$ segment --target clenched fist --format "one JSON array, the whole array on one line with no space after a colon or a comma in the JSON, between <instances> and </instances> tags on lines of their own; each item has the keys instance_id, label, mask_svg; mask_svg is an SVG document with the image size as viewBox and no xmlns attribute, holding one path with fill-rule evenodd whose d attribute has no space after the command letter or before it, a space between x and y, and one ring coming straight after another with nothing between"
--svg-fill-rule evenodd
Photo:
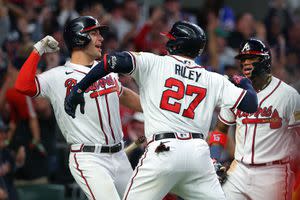
<instances>
[{"instance_id":1,"label":"clenched fist","mask_svg":"<svg viewBox=\"0 0 300 200\"><path fill-rule=\"evenodd\" d=\"M34 47L38 52L41 57L44 53L50 53L57 52L59 49L58 45L59 43L51 36L48 35L41 40L35 44L34 43Z\"/></svg>"}]
</instances>

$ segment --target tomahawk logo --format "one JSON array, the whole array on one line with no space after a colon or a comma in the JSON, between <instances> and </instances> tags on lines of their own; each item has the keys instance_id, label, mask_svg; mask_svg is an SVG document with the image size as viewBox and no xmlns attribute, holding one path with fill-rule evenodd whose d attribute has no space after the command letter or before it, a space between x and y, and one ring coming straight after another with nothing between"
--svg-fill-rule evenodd
<instances>
[{"instance_id":1,"label":"tomahawk logo","mask_svg":"<svg viewBox=\"0 0 300 200\"><path fill-rule=\"evenodd\" d=\"M245 51L249 51L250 49L250 47L248 43L246 43L242 49L241 51L244 52Z\"/></svg>"}]
</instances>

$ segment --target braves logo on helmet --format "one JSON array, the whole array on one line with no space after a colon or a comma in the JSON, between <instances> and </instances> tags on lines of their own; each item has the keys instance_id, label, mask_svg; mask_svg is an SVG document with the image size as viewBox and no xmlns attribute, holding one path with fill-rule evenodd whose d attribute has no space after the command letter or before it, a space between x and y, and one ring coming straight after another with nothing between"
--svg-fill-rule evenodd
<instances>
[{"instance_id":1,"label":"braves logo on helmet","mask_svg":"<svg viewBox=\"0 0 300 200\"><path fill-rule=\"evenodd\" d=\"M254 69L252 73L251 78L253 78L260 75L266 74L270 74L271 70L271 52L269 48L261 41L257 39L251 38L242 43L240 48L239 53L235 58L239 60L243 60L251 58L256 58L256 57L260 58L258 62L253 63Z\"/></svg>"}]
</instances>

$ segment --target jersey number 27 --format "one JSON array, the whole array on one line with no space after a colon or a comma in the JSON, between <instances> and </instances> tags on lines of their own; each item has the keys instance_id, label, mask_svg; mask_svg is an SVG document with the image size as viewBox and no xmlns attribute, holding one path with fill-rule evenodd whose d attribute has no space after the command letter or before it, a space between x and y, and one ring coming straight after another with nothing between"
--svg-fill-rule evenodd
<instances>
[{"instance_id":1,"label":"jersey number 27","mask_svg":"<svg viewBox=\"0 0 300 200\"><path fill-rule=\"evenodd\" d=\"M174 78L168 78L165 83L165 87L170 88L170 89L165 90L162 94L161 102L160 104L160 108L166 110L179 114L181 109L181 103L175 101L173 104L169 102L169 99L172 98L178 100L178 101L184 98L185 95L192 96L196 94L195 98L192 100L187 108L183 110L182 116L189 118L194 119L195 114L194 112L197 107L205 97L206 95L206 89L192 85L188 85L185 87L184 83L181 81ZM173 87L176 87L178 89L176 91L172 90Z\"/></svg>"}]
</instances>

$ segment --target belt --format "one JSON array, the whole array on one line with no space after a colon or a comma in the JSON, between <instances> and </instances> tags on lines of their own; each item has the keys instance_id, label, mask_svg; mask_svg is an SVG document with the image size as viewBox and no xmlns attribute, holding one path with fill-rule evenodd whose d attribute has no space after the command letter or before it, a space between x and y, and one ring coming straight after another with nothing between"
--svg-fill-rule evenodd
<instances>
[{"instance_id":1,"label":"belt","mask_svg":"<svg viewBox=\"0 0 300 200\"><path fill-rule=\"evenodd\" d=\"M265 163L251 164L247 164L243 162L242 163L247 166L254 167L268 166L275 165L282 165L287 164L291 161L288 159L283 159L281 160L277 160Z\"/></svg>"},{"instance_id":2,"label":"belt","mask_svg":"<svg viewBox=\"0 0 300 200\"><path fill-rule=\"evenodd\" d=\"M116 153L123 149L121 141L119 143L112 146L102 146L90 145L86 145L82 144L79 150L73 150L71 147L71 152L89 152L98 153L96 152L103 153Z\"/></svg>"},{"instance_id":3,"label":"belt","mask_svg":"<svg viewBox=\"0 0 300 200\"><path fill-rule=\"evenodd\" d=\"M170 138L175 138L181 140L198 139L204 139L204 135L201 133L179 133L169 132L165 132L167 133L163 133L155 134L154 136L154 140L158 140Z\"/></svg>"}]
</instances>

